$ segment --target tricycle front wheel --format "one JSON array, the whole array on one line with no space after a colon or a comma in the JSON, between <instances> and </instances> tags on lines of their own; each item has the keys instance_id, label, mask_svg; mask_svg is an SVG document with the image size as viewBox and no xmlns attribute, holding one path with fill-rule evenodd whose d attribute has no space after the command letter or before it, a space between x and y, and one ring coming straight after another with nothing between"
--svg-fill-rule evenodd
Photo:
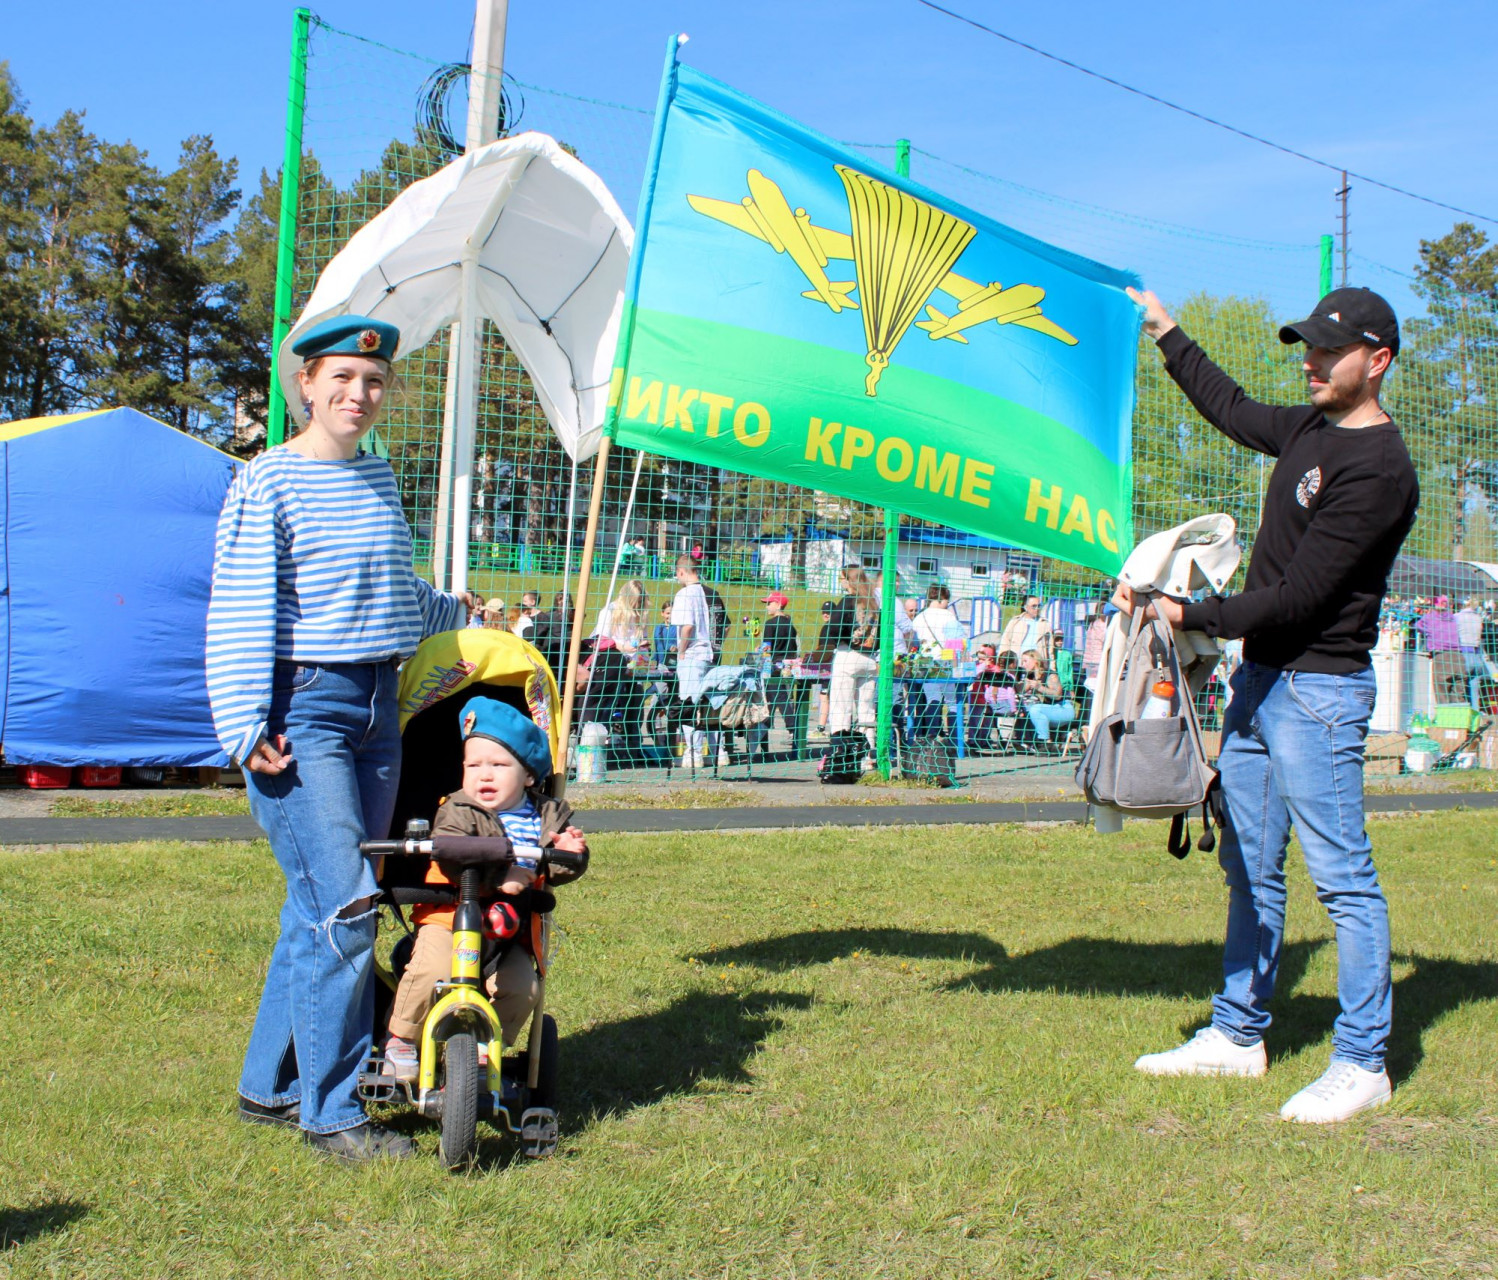
<instances>
[{"instance_id":1,"label":"tricycle front wheel","mask_svg":"<svg viewBox=\"0 0 1498 1280\"><path fill-rule=\"evenodd\" d=\"M477 1038L472 1032L459 1032L446 1041L444 1053L444 1084L442 1104L441 1156L445 1166L451 1170L471 1164L476 1151L478 1107L481 1080Z\"/></svg>"}]
</instances>

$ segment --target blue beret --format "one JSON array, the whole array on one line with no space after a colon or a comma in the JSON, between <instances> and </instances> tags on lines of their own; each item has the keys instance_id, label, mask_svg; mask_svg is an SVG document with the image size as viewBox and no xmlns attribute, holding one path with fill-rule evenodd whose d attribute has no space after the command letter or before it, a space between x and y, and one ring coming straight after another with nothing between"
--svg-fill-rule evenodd
<instances>
[{"instance_id":1,"label":"blue beret","mask_svg":"<svg viewBox=\"0 0 1498 1280\"><path fill-rule=\"evenodd\" d=\"M330 354L359 355L393 362L400 339L400 329L389 323L358 315L345 315L320 322L300 336L292 347L292 352L306 360Z\"/></svg>"},{"instance_id":2,"label":"blue beret","mask_svg":"<svg viewBox=\"0 0 1498 1280\"><path fill-rule=\"evenodd\" d=\"M528 772L534 775L538 786L551 774L551 750L547 737L527 716L510 705L482 696L470 699L464 709L461 721L461 730L464 741L475 736L491 739L508 749Z\"/></svg>"}]
</instances>

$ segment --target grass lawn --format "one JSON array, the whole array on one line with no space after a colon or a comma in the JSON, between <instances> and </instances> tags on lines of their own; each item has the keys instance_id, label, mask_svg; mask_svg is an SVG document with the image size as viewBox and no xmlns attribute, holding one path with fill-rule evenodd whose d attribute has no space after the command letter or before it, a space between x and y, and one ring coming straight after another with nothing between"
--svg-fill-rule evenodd
<instances>
[{"instance_id":1,"label":"grass lawn","mask_svg":"<svg viewBox=\"0 0 1498 1280\"><path fill-rule=\"evenodd\" d=\"M726 1277L1491 1276L1498 1253L1497 873L1488 814L1377 820L1373 834L1396 925L1395 1098L1384 1111L1329 1130L1283 1124L1278 1105L1324 1069L1335 1008L1335 958L1328 924L1295 861L1290 928L1266 1079L1156 1081L1134 1074L1131 1061L1202 1026L1218 972L1224 890L1211 858L1170 859L1159 824L1104 838L1072 828L825 829L767 835L599 836L590 876L564 892L552 1004L562 1026L564 1140L555 1160L531 1164L491 1135L479 1170L450 1176L436 1163L436 1128L404 1115L424 1147L417 1160L360 1170L320 1161L291 1134L241 1125L232 1115L233 1089L279 907L279 878L265 845L141 845L0 854L0 951L5 957L0 1036L6 1078L0 1146L0 1270L16 1276Z\"/></svg>"}]
</instances>

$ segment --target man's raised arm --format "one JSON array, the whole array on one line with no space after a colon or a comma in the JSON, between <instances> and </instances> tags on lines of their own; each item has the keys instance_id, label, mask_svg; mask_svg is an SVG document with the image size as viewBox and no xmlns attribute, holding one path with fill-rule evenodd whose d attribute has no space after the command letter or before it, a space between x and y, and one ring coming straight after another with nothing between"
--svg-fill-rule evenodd
<instances>
[{"instance_id":1,"label":"man's raised arm","mask_svg":"<svg viewBox=\"0 0 1498 1280\"><path fill-rule=\"evenodd\" d=\"M1182 331L1153 292L1130 289L1126 290L1133 300L1145 308L1143 331L1156 342L1165 358L1167 371L1178 384L1204 419L1235 442L1262 453L1277 457L1286 439L1306 410L1302 408L1278 408L1253 400Z\"/></svg>"}]
</instances>

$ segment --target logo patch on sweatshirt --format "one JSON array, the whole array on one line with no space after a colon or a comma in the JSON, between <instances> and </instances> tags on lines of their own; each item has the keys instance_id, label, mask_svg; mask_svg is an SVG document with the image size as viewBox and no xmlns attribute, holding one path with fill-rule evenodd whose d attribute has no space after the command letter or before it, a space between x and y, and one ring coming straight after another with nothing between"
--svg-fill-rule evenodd
<instances>
[{"instance_id":1,"label":"logo patch on sweatshirt","mask_svg":"<svg viewBox=\"0 0 1498 1280\"><path fill-rule=\"evenodd\" d=\"M1320 467L1316 466L1306 472L1301 478L1297 485L1296 496L1298 503L1304 508L1309 508L1311 499L1319 492L1322 477Z\"/></svg>"}]
</instances>

